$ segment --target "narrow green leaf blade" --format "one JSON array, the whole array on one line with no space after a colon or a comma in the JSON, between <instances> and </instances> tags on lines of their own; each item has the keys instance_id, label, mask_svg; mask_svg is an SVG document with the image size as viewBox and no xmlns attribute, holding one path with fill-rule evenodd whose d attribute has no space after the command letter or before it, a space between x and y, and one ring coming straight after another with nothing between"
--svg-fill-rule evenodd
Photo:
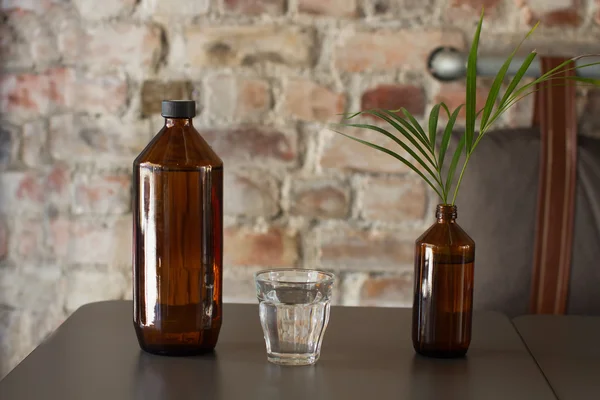
<instances>
[{"instance_id":1,"label":"narrow green leaf blade","mask_svg":"<svg viewBox=\"0 0 600 400\"><path fill-rule=\"evenodd\" d=\"M397 143L408 153L413 157L413 159L419 163L430 175L437 182L441 185L443 184L439 181L436 175L422 158L418 155L405 143L398 141ZM358 128L363 129L367 129L378 132L390 138L395 136L384 129L377 126L372 125L368 124L344 124L343 126Z\"/></svg>"},{"instance_id":2,"label":"narrow green leaf blade","mask_svg":"<svg viewBox=\"0 0 600 400\"><path fill-rule=\"evenodd\" d=\"M421 177L437 194L441 198L443 198L437 187L435 187L429 179L411 163L407 160L398 154L385 148L369 142L338 131L333 131L355 141L382 152L387 154L397 159L407 166Z\"/></svg>"},{"instance_id":3,"label":"narrow green leaf blade","mask_svg":"<svg viewBox=\"0 0 600 400\"><path fill-rule=\"evenodd\" d=\"M397 123L395 119L387 117L390 114L385 114L385 111L381 112L379 111L373 110L369 112L375 116L385 121L391 125L403 135L431 164L434 168L436 167L435 158L428 143L420 140L419 139L419 135L416 135L416 139L405 129ZM417 141L418 140L425 146L425 150ZM431 153L431 157L429 154L426 150L429 150Z\"/></svg>"},{"instance_id":4,"label":"narrow green leaf blade","mask_svg":"<svg viewBox=\"0 0 600 400\"><path fill-rule=\"evenodd\" d=\"M439 152L439 156L438 165L440 170L442 169L444 162L446 153L449 143L453 130L455 124L459 114L463 106L464 105L460 105L452 114L446 126L442 139Z\"/></svg>"},{"instance_id":5,"label":"narrow green leaf blade","mask_svg":"<svg viewBox=\"0 0 600 400\"><path fill-rule=\"evenodd\" d=\"M441 105L437 103L432 109L430 114L429 123L429 136L430 148L433 149L435 148L437 131L439 115Z\"/></svg>"},{"instance_id":6,"label":"narrow green leaf blade","mask_svg":"<svg viewBox=\"0 0 600 400\"><path fill-rule=\"evenodd\" d=\"M411 113L406 109L402 108L400 109L405 116L410 122L413 126L418 132L425 141L428 141L427 136L422 128Z\"/></svg>"},{"instance_id":7,"label":"narrow green leaf blade","mask_svg":"<svg viewBox=\"0 0 600 400\"><path fill-rule=\"evenodd\" d=\"M386 114L386 115L400 124L404 127L420 142L427 147L429 144L427 138L422 136L418 130L409 122L404 119L398 115L396 111L384 110L380 110L381 112Z\"/></svg>"},{"instance_id":8,"label":"narrow green leaf blade","mask_svg":"<svg viewBox=\"0 0 600 400\"><path fill-rule=\"evenodd\" d=\"M466 127L465 132L466 136L465 143L467 154L469 154L471 150L475 131L476 113L477 65L477 55L480 37L483 21L483 10L478 24L469 55L467 67L466 100Z\"/></svg>"},{"instance_id":9,"label":"narrow green leaf blade","mask_svg":"<svg viewBox=\"0 0 600 400\"><path fill-rule=\"evenodd\" d=\"M444 109L446 112L448 118L452 117L451 116L451 113L449 109L445 103L443 102L439 104L444 108ZM461 106L462 108L462 105Z\"/></svg>"},{"instance_id":10,"label":"narrow green leaf blade","mask_svg":"<svg viewBox=\"0 0 600 400\"><path fill-rule=\"evenodd\" d=\"M537 55L537 53L533 52L528 55L523 63L513 78L500 102L500 106L504 104L512 95L516 88L519 84L532 63ZM531 84L526 86L533 85Z\"/></svg>"},{"instance_id":11,"label":"narrow green leaf blade","mask_svg":"<svg viewBox=\"0 0 600 400\"><path fill-rule=\"evenodd\" d=\"M466 133L464 133L456 149L452 160L450 166L445 186L445 192L449 194L454 177L457 165L464 147L465 147L467 138Z\"/></svg>"},{"instance_id":12,"label":"narrow green leaf blade","mask_svg":"<svg viewBox=\"0 0 600 400\"><path fill-rule=\"evenodd\" d=\"M539 25L539 21L522 40L519 44L513 51L504 63L495 78L487 98L486 104L485 104L480 126L482 131L484 130L494 108L496 102L503 82L514 57L522 45L524 41L530 37Z\"/></svg>"}]
</instances>

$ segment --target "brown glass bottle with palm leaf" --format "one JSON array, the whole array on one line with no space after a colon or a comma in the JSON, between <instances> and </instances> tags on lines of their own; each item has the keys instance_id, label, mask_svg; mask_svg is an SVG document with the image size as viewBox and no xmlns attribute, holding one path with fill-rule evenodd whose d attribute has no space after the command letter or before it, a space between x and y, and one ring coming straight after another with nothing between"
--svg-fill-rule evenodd
<instances>
[{"instance_id":1,"label":"brown glass bottle with palm leaf","mask_svg":"<svg viewBox=\"0 0 600 400\"><path fill-rule=\"evenodd\" d=\"M383 109L365 110L345 116L345 121L335 127L365 129L388 138L386 147L343 132L336 131L346 137L395 158L416 173L439 197L441 203L436 210L437 221L416 241L414 299L412 336L415 350L420 354L437 357L457 357L466 354L470 343L474 270L474 242L456 223L456 202L460 186L470 159L480 142L508 109L526 96L536 92L536 87L542 84L552 85L555 79L563 85L565 79L586 85L600 86L600 81L559 72L567 68L578 70L592 67L599 63L593 62L574 65L573 61L584 57L568 60L553 69L526 83L521 82L537 56L534 50L528 54L517 68L513 68L514 57L519 53L520 45L507 57L493 81L483 108L478 109L477 70L478 47L483 23L483 10L473 38L466 68L466 102L452 111L442 102L431 107L427 126L422 126L407 109L387 110ZM459 115L464 115L464 130L453 153L449 152L449 144ZM440 119L446 123L442 137L438 138L438 124ZM506 89L501 89L509 76L513 75ZM526 35L525 40L535 31L537 25ZM374 125L368 122L377 119L378 123ZM354 123L348 121L355 118L359 120ZM458 180L453 179L459 170ZM462 159L462 168L458 165Z\"/></svg>"},{"instance_id":2,"label":"brown glass bottle with palm leaf","mask_svg":"<svg viewBox=\"0 0 600 400\"><path fill-rule=\"evenodd\" d=\"M133 193L134 252L133 259L134 297L134 325L141 348L152 353L168 355L191 355L210 351L215 347L222 322L222 207L223 163L192 125L196 104L192 101L163 101L161 114L166 118L164 127L136 159L133 166Z\"/></svg>"},{"instance_id":3,"label":"brown glass bottle with palm leaf","mask_svg":"<svg viewBox=\"0 0 600 400\"><path fill-rule=\"evenodd\" d=\"M475 243L456 222L457 208L453 205L438 205L436 211L436 222L416 241L412 337L414 349L420 354L435 357L459 357L465 355L470 346L473 296Z\"/></svg>"}]
</instances>

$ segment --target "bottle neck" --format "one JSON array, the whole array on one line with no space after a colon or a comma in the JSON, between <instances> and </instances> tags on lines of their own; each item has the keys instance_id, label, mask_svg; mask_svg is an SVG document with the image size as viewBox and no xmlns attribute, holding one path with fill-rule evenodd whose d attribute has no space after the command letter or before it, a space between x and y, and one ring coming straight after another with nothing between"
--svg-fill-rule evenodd
<instances>
[{"instance_id":1,"label":"bottle neck","mask_svg":"<svg viewBox=\"0 0 600 400\"><path fill-rule=\"evenodd\" d=\"M439 204L436 208L436 218L438 223L455 222L457 215L457 208L455 205L445 204Z\"/></svg>"},{"instance_id":2,"label":"bottle neck","mask_svg":"<svg viewBox=\"0 0 600 400\"><path fill-rule=\"evenodd\" d=\"M192 126L192 119L188 118L165 118L165 126L169 128L173 127L177 127Z\"/></svg>"}]
</instances>

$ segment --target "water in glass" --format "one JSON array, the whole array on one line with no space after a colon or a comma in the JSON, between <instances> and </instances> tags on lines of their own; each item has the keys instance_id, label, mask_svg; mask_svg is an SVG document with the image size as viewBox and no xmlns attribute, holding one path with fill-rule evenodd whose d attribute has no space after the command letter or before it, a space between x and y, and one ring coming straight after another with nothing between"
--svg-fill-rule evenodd
<instances>
[{"instance_id":1,"label":"water in glass","mask_svg":"<svg viewBox=\"0 0 600 400\"><path fill-rule=\"evenodd\" d=\"M331 291L334 278L332 274L324 272L311 270L274 270L259 272L256 276L256 281L260 312L260 319L264 334L268 360L276 364L289 365L305 365L314 364L319 358L323 337L329 320Z\"/></svg>"}]
</instances>

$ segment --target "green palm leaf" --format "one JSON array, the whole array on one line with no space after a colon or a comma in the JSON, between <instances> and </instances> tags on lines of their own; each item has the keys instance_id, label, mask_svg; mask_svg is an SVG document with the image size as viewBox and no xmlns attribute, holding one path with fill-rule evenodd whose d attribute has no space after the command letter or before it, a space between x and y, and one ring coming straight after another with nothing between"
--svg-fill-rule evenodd
<instances>
[{"instance_id":1,"label":"green palm leaf","mask_svg":"<svg viewBox=\"0 0 600 400\"><path fill-rule=\"evenodd\" d=\"M484 130L491 114L500 91L501 86L506 76L509 67L514 57L526 39L530 37L539 25L539 23L532 28L506 60L502 66L493 83L486 102L480 125L481 129L479 130ZM503 102L520 81L531 63L532 59L523 70L524 64L522 65L519 71L520 73L522 68L524 73L520 74L518 73L512 81L503 98Z\"/></svg>"},{"instance_id":2,"label":"green palm leaf","mask_svg":"<svg viewBox=\"0 0 600 400\"><path fill-rule=\"evenodd\" d=\"M432 109L430 114L429 123L429 140L431 149L434 149L436 144L436 139L438 122L440 109L441 105L437 103Z\"/></svg>"},{"instance_id":3,"label":"green palm leaf","mask_svg":"<svg viewBox=\"0 0 600 400\"><path fill-rule=\"evenodd\" d=\"M464 133L455 151L451 162L446 181L445 188L445 192L449 194L457 166L459 160L461 156L462 151L466 144L467 137ZM451 203L454 204L454 201Z\"/></svg>"},{"instance_id":4,"label":"green palm leaf","mask_svg":"<svg viewBox=\"0 0 600 400\"><path fill-rule=\"evenodd\" d=\"M370 147L377 150L392 156L400 161L407 166L421 177L441 198L442 196L438 189L431 182L428 178L411 163L407 160L398 154L381 146L371 143L341 132L333 130L336 132L348 138Z\"/></svg>"},{"instance_id":5,"label":"green palm leaf","mask_svg":"<svg viewBox=\"0 0 600 400\"><path fill-rule=\"evenodd\" d=\"M434 168L436 167L435 158L432 159L429 154L426 150L431 151L428 142L422 143L426 146L424 150L418 142L407 130L402 127L394 120L390 118L385 114L378 111L370 111L370 113L385 121L392 126L397 130L402 133L405 138L427 159Z\"/></svg>"},{"instance_id":6,"label":"green palm leaf","mask_svg":"<svg viewBox=\"0 0 600 400\"><path fill-rule=\"evenodd\" d=\"M413 125L404 119L397 115L397 111L382 110L380 111L384 113L392 119L403 126L406 129L418 140L424 145L430 147L426 137L424 137L415 129Z\"/></svg>"},{"instance_id":7,"label":"green palm leaf","mask_svg":"<svg viewBox=\"0 0 600 400\"><path fill-rule=\"evenodd\" d=\"M414 127L421 137L426 141L427 141L427 136L422 128L411 113L406 109L402 108L400 109L405 116L410 122Z\"/></svg>"},{"instance_id":8,"label":"green palm leaf","mask_svg":"<svg viewBox=\"0 0 600 400\"><path fill-rule=\"evenodd\" d=\"M434 179L437 182L441 185L436 175L424 161L407 145L401 141L392 134L380 127L368 124L339 124L336 126L344 126L358 128L366 129L378 132L384 135L393 140L397 143L419 163Z\"/></svg>"},{"instance_id":9,"label":"green palm leaf","mask_svg":"<svg viewBox=\"0 0 600 400\"><path fill-rule=\"evenodd\" d=\"M478 47L483 21L483 10L478 24L469 55L467 67L466 104L466 138L465 143L467 154L471 152L475 130L476 112L476 102L477 58Z\"/></svg>"},{"instance_id":10,"label":"green palm leaf","mask_svg":"<svg viewBox=\"0 0 600 400\"><path fill-rule=\"evenodd\" d=\"M449 109L445 108L449 116L449 120L447 124L443 135L442 140L439 151L438 160L438 164L440 169L443 167L445 156L454 127L455 123L460 112L463 106L461 105L450 115Z\"/></svg>"}]
</instances>

